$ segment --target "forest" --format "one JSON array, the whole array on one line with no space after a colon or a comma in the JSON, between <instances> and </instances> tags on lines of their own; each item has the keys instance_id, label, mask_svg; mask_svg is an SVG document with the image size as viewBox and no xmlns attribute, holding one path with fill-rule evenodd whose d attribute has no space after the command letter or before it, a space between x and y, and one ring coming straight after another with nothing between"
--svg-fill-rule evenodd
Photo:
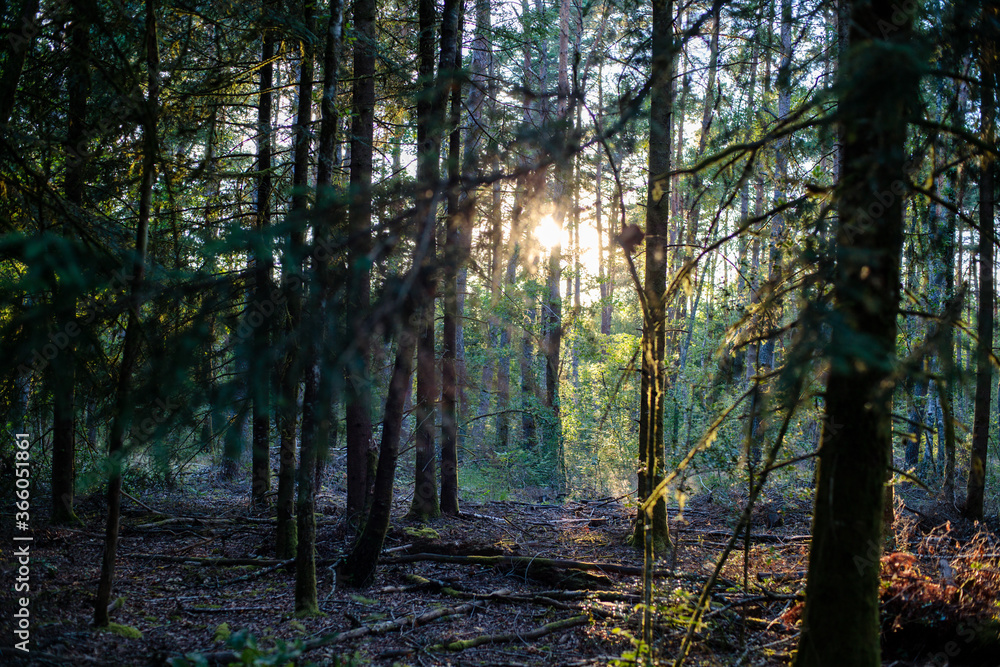
<instances>
[{"instance_id":1,"label":"forest","mask_svg":"<svg viewBox=\"0 0 1000 667\"><path fill-rule=\"evenodd\" d=\"M996 389L996 107L1000 2L989 0L12 0L0 3L0 484L3 584L0 661L13 665L790 665L797 667L1000 665L1000 388Z\"/></svg>"}]
</instances>

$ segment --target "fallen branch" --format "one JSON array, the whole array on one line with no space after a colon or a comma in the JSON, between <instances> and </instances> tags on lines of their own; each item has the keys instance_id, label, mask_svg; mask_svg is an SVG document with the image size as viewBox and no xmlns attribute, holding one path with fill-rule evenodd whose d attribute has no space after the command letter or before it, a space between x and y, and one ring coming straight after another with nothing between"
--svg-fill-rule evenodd
<instances>
[{"instance_id":1,"label":"fallen branch","mask_svg":"<svg viewBox=\"0 0 1000 667\"><path fill-rule=\"evenodd\" d=\"M505 566L526 571L530 568L552 568L600 572L639 576L643 575L643 567L609 563L600 563L539 557L513 556L466 556L426 553L400 555L382 559L384 564L398 564L427 561L490 567ZM669 578L683 580L704 581L707 576L684 573L676 573L666 569L655 569L652 575L657 578Z\"/></svg>"},{"instance_id":2,"label":"fallen branch","mask_svg":"<svg viewBox=\"0 0 1000 667\"><path fill-rule=\"evenodd\" d=\"M206 517L202 518L192 517L173 517L148 523L135 525L132 529L139 530L144 530L161 527L169 525L185 524L194 526L199 525L213 525L235 523L232 519L218 518L210 518Z\"/></svg>"},{"instance_id":3,"label":"fallen branch","mask_svg":"<svg viewBox=\"0 0 1000 667\"><path fill-rule=\"evenodd\" d=\"M783 595L770 593L765 595L758 595L729 602L723 606L705 613L705 618L709 618L723 613L729 610L737 607L767 602L771 602L789 600L803 600L805 595L797 594Z\"/></svg>"},{"instance_id":4,"label":"fallen branch","mask_svg":"<svg viewBox=\"0 0 1000 667\"><path fill-rule=\"evenodd\" d=\"M484 635L465 640L459 640L429 647L427 651L459 651L487 644L505 643L519 641L528 642L558 631L582 625L588 622L587 616L579 615L570 618L552 622L530 631L521 633L504 633L489 635Z\"/></svg>"},{"instance_id":5,"label":"fallen branch","mask_svg":"<svg viewBox=\"0 0 1000 667\"><path fill-rule=\"evenodd\" d=\"M295 557L287 560L278 562L273 565L257 571L236 578L228 581L215 583L215 588L217 588L252 579L261 577L269 573L291 565L295 562Z\"/></svg>"},{"instance_id":6,"label":"fallen branch","mask_svg":"<svg viewBox=\"0 0 1000 667\"><path fill-rule=\"evenodd\" d=\"M244 566L267 567L286 564L295 560L286 561L271 559L243 558L221 558L182 556L174 556L159 554L128 554L122 556L134 558L176 563L185 563L209 566Z\"/></svg>"},{"instance_id":7,"label":"fallen branch","mask_svg":"<svg viewBox=\"0 0 1000 667\"><path fill-rule=\"evenodd\" d=\"M231 613L254 612L271 611L273 607L240 607L230 608L220 607L216 608L210 607L184 607L178 604L179 611L190 613Z\"/></svg>"},{"instance_id":8,"label":"fallen branch","mask_svg":"<svg viewBox=\"0 0 1000 667\"><path fill-rule=\"evenodd\" d=\"M499 523L504 523L506 519L476 513L468 512L461 512L460 517L463 518L472 518Z\"/></svg>"},{"instance_id":9,"label":"fallen branch","mask_svg":"<svg viewBox=\"0 0 1000 667\"><path fill-rule=\"evenodd\" d=\"M167 514L156 510L123 490L121 492L123 496L144 508L150 512L155 514L167 516Z\"/></svg>"},{"instance_id":10,"label":"fallen branch","mask_svg":"<svg viewBox=\"0 0 1000 667\"><path fill-rule=\"evenodd\" d=\"M390 621L385 621L368 626L364 626L313 640L307 641L304 650L309 650L373 634L380 634L405 627L421 625L448 616L462 615L470 612L476 607L475 603L468 603L454 607L440 608L420 615L412 614Z\"/></svg>"},{"instance_id":11,"label":"fallen branch","mask_svg":"<svg viewBox=\"0 0 1000 667\"><path fill-rule=\"evenodd\" d=\"M795 536L785 537L780 535L762 534L750 534L750 541L760 543L780 543L806 541L810 540L812 536ZM732 534L732 532L712 530L687 530L688 534L707 537L714 537L729 538ZM745 536L741 529L737 539L742 540Z\"/></svg>"},{"instance_id":12,"label":"fallen branch","mask_svg":"<svg viewBox=\"0 0 1000 667\"><path fill-rule=\"evenodd\" d=\"M387 564L398 564L425 561L441 562L454 564L477 565L492 567L505 566L526 568L534 566L607 572L636 575L642 574L642 568L615 564L596 563L563 559L556 559L539 557L509 556L466 556L426 553L418 553L390 557L382 560Z\"/></svg>"},{"instance_id":13,"label":"fallen branch","mask_svg":"<svg viewBox=\"0 0 1000 667\"><path fill-rule=\"evenodd\" d=\"M779 583L791 581L797 581L805 578L807 574L807 570L794 570L785 572L758 572L756 575L757 580L761 582L771 580Z\"/></svg>"}]
</instances>

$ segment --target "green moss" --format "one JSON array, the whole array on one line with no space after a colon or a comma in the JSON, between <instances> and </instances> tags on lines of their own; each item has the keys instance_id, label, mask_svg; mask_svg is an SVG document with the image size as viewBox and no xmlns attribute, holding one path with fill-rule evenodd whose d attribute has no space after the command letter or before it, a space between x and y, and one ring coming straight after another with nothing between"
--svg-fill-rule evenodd
<instances>
[{"instance_id":1,"label":"green moss","mask_svg":"<svg viewBox=\"0 0 1000 667\"><path fill-rule=\"evenodd\" d=\"M143 635L141 631L133 627L112 622L104 629L106 631L128 639L142 639Z\"/></svg>"},{"instance_id":2,"label":"green moss","mask_svg":"<svg viewBox=\"0 0 1000 667\"><path fill-rule=\"evenodd\" d=\"M381 603L377 600L371 599L359 594L351 594L350 597L353 601L366 605L378 605Z\"/></svg>"},{"instance_id":3,"label":"green moss","mask_svg":"<svg viewBox=\"0 0 1000 667\"><path fill-rule=\"evenodd\" d=\"M418 528L408 527L404 527L404 532L410 536L415 538L432 539L440 539L440 534L435 530L427 526L423 526Z\"/></svg>"},{"instance_id":4,"label":"green moss","mask_svg":"<svg viewBox=\"0 0 1000 667\"><path fill-rule=\"evenodd\" d=\"M326 616L326 614L320 611L317 605L312 605L306 608L295 611L295 618L309 618ZM303 632L305 631L303 625Z\"/></svg>"}]
</instances>

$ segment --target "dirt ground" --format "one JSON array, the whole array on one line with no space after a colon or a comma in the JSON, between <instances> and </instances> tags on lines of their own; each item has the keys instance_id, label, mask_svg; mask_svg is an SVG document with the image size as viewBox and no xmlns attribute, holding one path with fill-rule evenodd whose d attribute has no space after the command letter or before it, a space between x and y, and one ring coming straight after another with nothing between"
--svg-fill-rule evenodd
<instances>
[{"instance_id":1,"label":"dirt ground","mask_svg":"<svg viewBox=\"0 0 1000 667\"><path fill-rule=\"evenodd\" d=\"M146 493L125 500L114 597L121 599L111 619L125 629L96 631L90 625L103 541L102 500L94 497L80 502L81 528L56 528L36 518L31 567L33 591L30 660L5 647L0 660L6 664L159 665L194 652L219 659L247 631L261 652L299 639L312 647L296 664L390 665L573 666L634 663L635 638L641 636L642 554L626 544L633 511L622 499L462 503L462 516L420 524L403 519L409 500L401 488L375 585L362 591L336 588L336 561L351 544L342 520L343 495L324 491L319 498L318 539L320 617L297 619L293 614L294 570L290 567L207 561L203 559L273 559L274 523L251 514L245 488L221 483L206 470L171 492ZM805 585L809 526L809 503L774 497L755 509L750 552L745 560L741 540L730 555L692 642L688 665L785 665L798 637L797 620ZM974 561L961 557L974 528L947 524L923 505L923 510L897 509L897 547L908 555L882 561L886 578L886 665L1000 665L960 643L958 655L939 653L954 626L943 624L942 637L906 633L939 594L941 614L948 614L949 585L968 594L973 589L954 583ZM671 510L672 535L678 546L674 558L656 565L654 655L666 665L675 660L703 585L729 538L746 498L735 491L693 498L681 515ZM976 566L996 573L998 550L995 534L979 530ZM613 567L540 567L546 557ZM498 563L469 562L468 556L506 556ZM4 580L13 581L14 566L5 558Z\"/></svg>"}]
</instances>

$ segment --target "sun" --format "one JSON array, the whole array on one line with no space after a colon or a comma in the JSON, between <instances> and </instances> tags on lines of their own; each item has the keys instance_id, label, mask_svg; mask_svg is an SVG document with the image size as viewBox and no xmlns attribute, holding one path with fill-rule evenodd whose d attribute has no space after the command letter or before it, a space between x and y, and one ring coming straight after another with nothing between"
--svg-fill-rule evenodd
<instances>
[{"instance_id":1,"label":"sun","mask_svg":"<svg viewBox=\"0 0 1000 667\"><path fill-rule=\"evenodd\" d=\"M563 231L560 226L555 221L552 215L547 214L540 219L536 227L534 235L540 246L546 250L551 250L557 246L561 246L563 239Z\"/></svg>"}]
</instances>

